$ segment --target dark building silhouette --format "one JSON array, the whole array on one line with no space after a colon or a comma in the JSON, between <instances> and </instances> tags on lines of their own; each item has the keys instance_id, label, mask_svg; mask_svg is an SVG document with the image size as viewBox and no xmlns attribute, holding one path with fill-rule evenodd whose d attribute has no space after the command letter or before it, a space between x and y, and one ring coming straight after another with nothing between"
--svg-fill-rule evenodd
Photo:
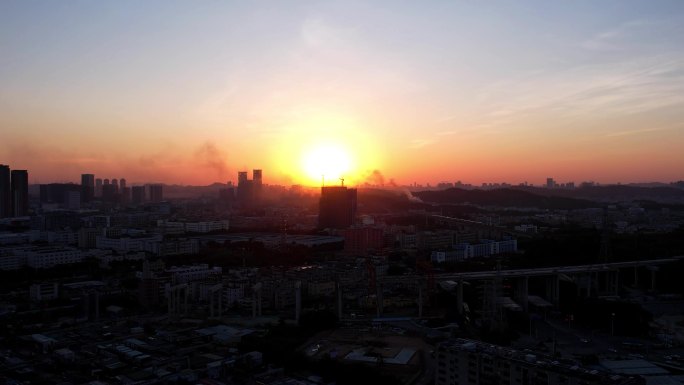
<instances>
[{"instance_id":1,"label":"dark building silhouette","mask_svg":"<svg viewBox=\"0 0 684 385\"><path fill-rule=\"evenodd\" d=\"M253 170L253 181L254 185L258 188L261 188L262 184L262 170L258 169L254 169L256 170Z\"/></svg>"},{"instance_id":2,"label":"dark building silhouette","mask_svg":"<svg viewBox=\"0 0 684 385\"><path fill-rule=\"evenodd\" d=\"M357 205L357 189L347 189L349 188L342 186L321 187L321 194L319 206L319 228L329 228L342 229L350 227L354 223Z\"/></svg>"},{"instance_id":3,"label":"dark building silhouette","mask_svg":"<svg viewBox=\"0 0 684 385\"><path fill-rule=\"evenodd\" d=\"M95 178L93 174L81 174L81 198L82 202L86 203L92 201L95 195Z\"/></svg>"},{"instance_id":4,"label":"dark building silhouette","mask_svg":"<svg viewBox=\"0 0 684 385\"><path fill-rule=\"evenodd\" d=\"M27 170L11 170L11 196L12 216L16 217L28 215L29 200L28 191L28 174Z\"/></svg>"},{"instance_id":5,"label":"dark building silhouette","mask_svg":"<svg viewBox=\"0 0 684 385\"><path fill-rule=\"evenodd\" d=\"M106 183L103 185L102 194L102 201L108 203L116 203L117 201L117 188L114 184ZM107 178L105 181L108 182Z\"/></svg>"},{"instance_id":6,"label":"dark building silhouette","mask_svg":"<svg viewBox=\"0 0 684 385\"><path fill-rule=\"evenodd\" d=\"M256 169L253 172L253 180L248 180L248 173L245 171L238 172L237 200L244 207L252 207L260 203L262 194L262 170Z\"/></svg>"},{"instance_id":7,"label":"dark building silhouette","mask_svg":"<svg viewBox=\"0 0 684 385\"><path fill-rule=\"evenodd\" d=\"M121 184L120 187L120 192L119 192L121 204L126 205L130 202L131 198L131 188L129 187L121 187Z\"/></svg>"},{"instance_id":8,"label":"dark building silhouette","mask_svg":"<svg viewBox=\"0 0 684 385\"><path fill-rule=\"evenodd\" d=\"M145 188L144 186L133 186L131 189L131 199L132 203L137 205L142 204L144 203L146 199Z\"/></svg>"},{"instance_id":9,"label":"dark building silhouette","mask_svg":"<svg viewBox=\"0 0 684 385\"><path fill-rule=\"evenodd\" d=\"M72 206L70 200L75 194L78 194L82 200L82 186L70 183L69 184L61 183L53 183L51 184L44 184L40 185L40 200L41 204L58 204L63 207Z\"/></svg>"},{"instance_id":10,"label":"dark building silhouette","mask_svg":"<svg viewBox=\"0 0 684 385\"><path fill-rule=\"evenodd\" d=\"M101 197L102 193L102 190L103 182L101 178L97 178L95 181L95 192L94 196L97 197Z\"/></svg>"},{"instance_id":11,"label":"dark building silhouette","mask_svg":"<svg viewBox=\"0 0 684 385\"><path fill-rule=\"evenodd\" d=\"M12 213L11 204L11 188L10 169L8 165L4 165L0 164L0 218L4 218L11 217Z\"/></svg>"},{"instance_id":12,"label":"dark building silhouette","mask_svg":"<svg viewBox=\"0 0 684 385\"><path fill-rule=\"evenodd\" d=\"M153 202L162 202L163 200L163 185L159 184L152 184L150 185L149 186L149 193L150 201Z\"/></svg>"}]
</instances>

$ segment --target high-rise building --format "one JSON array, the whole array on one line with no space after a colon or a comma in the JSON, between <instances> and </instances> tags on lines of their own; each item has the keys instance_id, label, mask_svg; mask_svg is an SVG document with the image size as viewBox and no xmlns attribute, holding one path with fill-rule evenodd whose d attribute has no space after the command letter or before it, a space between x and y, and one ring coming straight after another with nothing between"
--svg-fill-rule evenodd
<instances>
[{"instance_id":1,"label":"high-rise building","mask_svg":"<svg viewBox=\"0 0 684 385\"><path fill-rule=\"evenodd\" d=\"M119 188L122 190L126 188L127 187L126 184L127 183L125 178L121 178L119 181Z\"/></svg>"},{"instance_id":2,"label":"high-rise building","mask_svg":"<svg viewBox=\"0 0 684 385\"><path fill-rule=\"evenodd\" d=\"M262 170L260 169L254 169L253 172L253 180L256 187L259 188L262 186Z\"/></svg>"},{"instance_id":3,"label":"high-rise building","mask_svg":"<svg viewBox=\"0 0 684 385\"><path fill-rule=\"evenodd\" d=\"M163 185L159 184L150 184L149 187L149 193L150 201L153 202L162 202L163 200Z\"/></svg>"},{"instance_id":4,"label":"high-rise building","mask_svg":"<svg viewBox=\"0 0 684 385\"><path fill-rule=\"evenodd\" d=\"M131 188L132 202L133 204L138 205L144 203L146 199L144 198L146 197L145 190L145 186L134 186Z\"/></svg>"},{"instance_id":5,"label":"high-rise building","mask_svg":"<svg viewBox=\"0 0 684 385\"><path fill-rule=\"evenodd\" d=\"M549 188L554 188L556 187L556 183L553 178L547 178L546 183L546 187Z\"/></svg>"},{"instance_id":6,"label":"high-rise building","mask_svg":"<svg viewBox=\"0 0 684 385\"><path fill-rule=\"evenodd\" d=\"M0 164L0 218L4 218L11 217L12 213L11 206L11 188L10 169L8 165L4 165Z\"/></svg>"},{"instance_id":7,"label":"high-rise building","mask_svg":"<svg viewBox=\"0 0 684 385\"><path fill-rule=\"evenodd\" d=\"M106 177L103 181L103 187L104 185L108 185L110 184L110 180L107 178Z\"/></svg>"},{"instance_id":8,"label":"high-rise building","mask_svg":"<svg viewBox=\"0 0 684 385\"><path fill-rule=\"evenodd\" d=\"M102 190L103 182L101 178L97 178L95 181L95 191L94 196L97 197L101 197L102 195Z\"/></svg>"},{"instance_id":9,"label":"high-rise building","mask_svg":"<svg viewBox=\"0 0 684 385\"><path fill-rule=\"evenodd\" d=\"M93 174L81 174L81 200L86 203L92 201L95 195L95 179Z\"/></svg>"},{"instance_id":10,"label":"high-rise building","mask_svg":"<svg viewBox=\"0 0 684 385\"><path fill-rule=\"evenodd\" d=\"M28 216L28 205L29 200L28 191L28 174L27 170L11 170L11 195L12 217Z\"/></svg>"},{"instance_id":11,"label":"high-rise building","mask_svg":"<svg viewBox=\"0 0 684 385\"><path fill-rule=\"evenodd\" d=\"M119 191L119 187L118 180L115 178L114 177L111 181L111 183L114 187L115 192L117 192Z\"/></svg>"},{"instance_id":12,"label":"high-rise building","mask_svg":"<svg viewBox=\"0 0 684 385\"><path fill-rule=\"evenodd\" d=\"M120 187L119 196L120 194L120 201L122 205L126 205L130 203L131 197L131 188L129 187Z\"/></svg>"},{"instance_id":13,"label":"high-rise building","mask_svg":"<svg viewBox=\"0 0 684 385\"><path fill-rule=\"evenodd\" d=\"M329 186L321 188L321 195L319 203L319 228L329 228L342 229L350 227L354 223L356 214L357 202L357 189L348 189L346 186Z\"/></svg>"},{"instance_id":14,"label":"high-rise building","mask_svg":"<svg viewBox=\"0 0 684 385\"><path fill-rule=\"evenodd\" d=\"M249 208L259 204L262 197L262 187L263 183L262 178L262 170L258 169L253 169L252 174L253 180L248 180L248 173L245 171L238 172L237 199L241 206ZM231 186L229 182L229 189Z\"/></svg>"}]
</instances>

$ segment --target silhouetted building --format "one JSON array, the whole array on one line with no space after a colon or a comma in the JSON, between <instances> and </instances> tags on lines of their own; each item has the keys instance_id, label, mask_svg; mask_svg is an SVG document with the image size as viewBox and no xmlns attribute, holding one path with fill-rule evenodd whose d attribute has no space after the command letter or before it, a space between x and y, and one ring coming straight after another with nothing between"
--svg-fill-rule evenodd
<instances>
[{"instance_id":1,"label":"silhouetted building","mask_svg":"<svg viewBox=\"0 0 684 385\"><path fill-rule=\"evenodd\" d=\"M253 172L253 179L249 181L247 171L238 172L237 200L244 207L251 207L256 205L260 202L262 194L262 170L255 169Z\"/></svg>"},{"instance_id":2,"label":"silhouetted building","mask_svg":"<svg viewBox=\"0 0 684 385\"><path fill-rule=\"evenodd\" d=\"M8 165L4 165L0 164L0 218L6 218L11 216L11 188L10 169Z\"/></svg>"},{"instance_id":3,"label":"silhouetted building","mask_svg":"<svg viewBox=\"0 0 684 385\"><path fill-rule=\"evenodd\" d=\"M163 200L163 185L159 184L152 184L150 185L149 186L149 193L150 201L153 202L162 202Z\"/></svg>"},{"instance_id":4,"label":"silhouetted building","mask_svg":"<svg viewBox=\"0 0 684 385\"><path fill-rule=\"evenodd\" d=\"M101 197L102 193L102 190L103 182L101 178L97 178L95 181L95 197Z\"/></svg>"},{"instance_id":5,"label":"silhouetted building","mask_svg":"<svg viewBox=\"0 0 684 385\"><path fill-rule=\"evenodd\" d=\"M114 184L106 183L103 185L102 194L102 201L108 203L116 203L117 201L117 188ZM107 178L105 181L108 182Z\"/></svg>"},{"instance_id":6,"label":"silhouetted building","mask_svg":"<svg viewBox=\"0 0 684 385\"><path fill-rule=\"evenodd\" d=\"M127 187L126 184L127 183L125 178L121 178L119 181L119 188L122 189L126 188Z\"/></svg>"},{"instance_id":7,"label":"silhouetted building","mask_svg":"<svg viewBox=\"0 0 684 385\"><path fill-rule=\"evenodd\" d=\"M111 180L111 184L115 187L115 190L118 194L119 188L118 180L115 178Z\"/></svg>"},{"instance_id":8,"label":"silhouetted building","mask_svg":"<svg viewBox=\"0 0 684 385\"><path fill-rule=\"evenodd\" d=\"M144 203L146 199L145 188L144 186L133 186L131 189L131 197L132 203L137 205L142 204Z\"/></svg>"},{"instance_id":9,"label":"silhouetted building","mask_svg":"<svg viewBox=\"0 0 684 385\"><path fill-rule=\"evenodd\" d=\"M70 183L69 184L63 183L53 183L49 184L44 184L40 185L40 201L41 205L48 204L57 204L64 208L71 208L75 206L73 202L75 196L74 193L78 193L79 199L81 199L82 186Z\"/></svg>"},{"instance_id":10,"label":"silhouetted building","mask_svg":"<svg viewBox=\"0 0 684 385\"><path fill-rule=\"evenodd\" d=\"M131 192L131 188L129 187L122 187L120 181L120 191L119 193L120 197L120 201L122 205L126 205L130 202Z\"/></svg>"},{"instance_id":11,"label":"silhouetted building","mask_svg":"<svg viewBox=\"0 0 684 385\"><path fill-rule=\"evenodd\" d=\"M11 170L11 196L12 214L14 217L27 216L28 214L29 201L28 190L28 174L27 170Z\"/></svg>"},{"instance_id":12,"label":"silhouetted building","mask_svg":"<svg viewBox=\"0 0 684 385\"><path fill-rule=\"evenodd\" d=\"M81 200L86 203L92 201L95 195L95 179L93 174L81 174Z\"/></svg>"},{"instance_id":13,"label":"silhouetted building","mask_svg":"<svg viewBox=\"0 0 684 385\"><path fill-rule=\"evenodd\" d=\"M319 228L330 228L341 229L350 227L354 223L357 205L357 189L347 189L349 188L342 186L321 187L321 195L319 205Z\"/></svg>"},{"instance_id":14,"label":"silhouetted building","mask_svg":"<svg viewBox=\"0 0 684 385\"><path fill-rule=\"evenodd\" d=\"M262 170L258 169L254 169L256 170L253 170L253 180L256 187L259 188L262 186Z\"/></svg>"}]
</instances>

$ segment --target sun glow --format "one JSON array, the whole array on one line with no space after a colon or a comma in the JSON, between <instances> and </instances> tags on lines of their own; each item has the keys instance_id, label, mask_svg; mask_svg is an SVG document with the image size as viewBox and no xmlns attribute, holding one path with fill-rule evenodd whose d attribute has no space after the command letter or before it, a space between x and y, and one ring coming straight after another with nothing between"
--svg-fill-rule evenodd
<instances>
[{"instance_id":1,"label":"sun glow","mask_svg":"<svg viewBox=\"0 0 684 385\"><path fill-rule=\"evenodd\" d=\"M339 144L320 144L313 147L304 153L302 157L302 167L308 178L313 182L321 182L325 180L327 184L337 183L338 178L344 178L346 174L350 172L352 168L352 160L347 150Z\"/></svg>"}]
</instances>

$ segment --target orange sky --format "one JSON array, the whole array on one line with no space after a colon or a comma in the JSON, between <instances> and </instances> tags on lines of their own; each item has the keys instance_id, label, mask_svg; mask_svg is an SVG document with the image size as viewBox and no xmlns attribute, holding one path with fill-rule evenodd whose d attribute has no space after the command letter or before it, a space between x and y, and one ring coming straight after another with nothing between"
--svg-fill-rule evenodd
<instances>
[{"instance_id":1,"label":"orange sky","mask_svg":"<svg viewBox=\"0 0 684 385\"><path fill-rule=\"evenodd\" d=\"M451 182L528 182L538 184L553 176L558 182L594 180L604 183L684 180L684 54L679 37L684 36L684 3L664 1L658 6L638 2L550 4L543 8L532 2L474 4L466 3L324 2L238 4L212 3L199 5L153 1L146 4L131 2L112 4L83 3L79 8L49 1L39 6L18 2L0 4L0 163L29 170L31 183L78 181L81 173L93 173L102 178L125 178L129 181L192 184L235 181L238 170L263 169L266 184L318 184L321 167L335 168L335 153L344 152L346 185L393 180L400 184Z\"/></svg>"}]
</instances>

